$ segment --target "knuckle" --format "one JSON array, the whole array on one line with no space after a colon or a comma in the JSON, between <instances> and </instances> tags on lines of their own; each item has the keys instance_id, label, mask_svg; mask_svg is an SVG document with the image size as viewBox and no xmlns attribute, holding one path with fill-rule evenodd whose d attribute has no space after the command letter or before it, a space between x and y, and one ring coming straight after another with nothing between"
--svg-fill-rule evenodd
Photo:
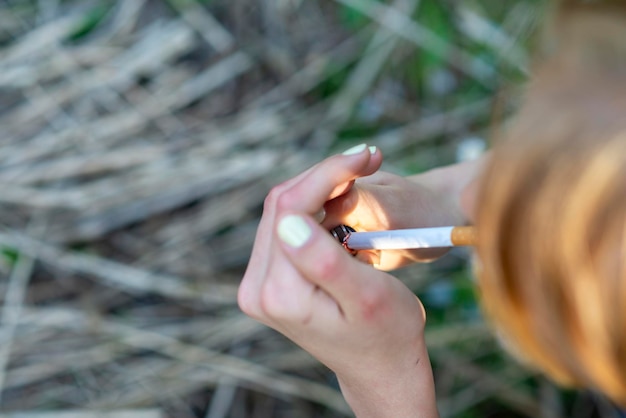
<instances>
[{"instance_id":1,"label":"knuckle","mask_svg":"<svg viewBox=\"0 0 626 418\"><path fill-rule=\"evenodd\" d=\"M283 321L289 318L291 315L289 311L289 305L281 295L285 292L270 281L264 285L261 291L259 304L261 315L265 318L275 321Z\"/></svg>"},{"instance_id":2,"label":"knuckle","mask_svg":"<svg viewBox=\"0 0 626 418\"><path fill-rule=\"evenodd\" d=\"M341 269L341 266L345 259L344 258L345 254L342 253L340 248L337 248L332 251L327 251L318 255L318 259L312 266L314 275L322 282L329 282L334 280L337 276Z\"/></svg>"},{"instance_id":3,"label":"knuckle","mask_svg":"<svg viewBox=\"0 0 626 418\"><path fill-rule=\"evenodd\" d=\"M237 294L237 302L239 307L242 312L251 317L257 319L260 317L260 313L259 300L255 296L253 292L251 292L249 286L243 281L242 284L239 288Z\"/></svg>"},{"instance_id":4,"label":"knuckle","mask_svg":"<svg viewBox=\"0 0 626 418\"><path fill-rule=\"evenodd\" d=\"M261 319L274 324L280 328L285 327L289 327L295 324L299 326L307 326L311 320L313 312L307 308L307 304L302 304L298 299L293 297L293 293L283 288L276 284L270 282L264 286L260 293L259 306Z\"/></svg>"},{"instance_id":5,"label":"knuckle","mask_svg":"<svg viewBox=\"0 0 626 418\"><path fill-rule=\"evenodd\" d=\"M264 210L270 210L275 207L279 198L285 189L285 185L286 184L282 183L271 188L266 197L264 201Z\"/></svg>"},{"instance_id":6,"label":"knuckle","mask_svg":"<svg viewBox=\"0 0 626 418\"><path fill-rule=\"evenodd\" d=\"M260 294L259 305L261 313L264 317L269 318L274 318L277 313L276 308L277 304L273 302L275 298L272 292L269 291L266 284L262 289Z\"/></svg>"},{"instance_id":7,"label":"knuckle","mask_svg":"<svg viewBox=\"0 0 626 418\"><path fill-rule=\"evenodd\" d=\"M258 303L245 295L246 294L240 291L238 294L237 302L240 309L243 313L253 318L258 318L259 314Z\"/></svg>"},{"instance_id":8,"label":"knuckle","mask_svg":"<svg viewBox=\"0 0 626 418\"><path fill-rule=\"evenodd\" d=\"M293 209L297 203L298 199L293 193L289 193L289 185L286 183L282 183L272 188L266 197L264 203L264 211L268 212L274 210L281 211Z\"/></svg>"},{"instance_id":9,"label":"knuckle","mask_svg":"<svg viewBox=\"0 0 626 418\"><path fill-rule=\"evenodd\" d=\"M366 320L373 320L386 313L389 309L389 292L387 286L376 285L369 286L361 292L359 299L359 306L362 317Z\"/></svg>"},{"instance_id":10,"label":"knuckle","mask_svg":"<svg viewBox=\"0 0 626 418\"><path fill-rule=\"evenodd\" d=\"M292 209L295 207L297 200L292 193L283 192L278 197L276 203L276 207L279 212Z\"/></svg>"}]
</instances>

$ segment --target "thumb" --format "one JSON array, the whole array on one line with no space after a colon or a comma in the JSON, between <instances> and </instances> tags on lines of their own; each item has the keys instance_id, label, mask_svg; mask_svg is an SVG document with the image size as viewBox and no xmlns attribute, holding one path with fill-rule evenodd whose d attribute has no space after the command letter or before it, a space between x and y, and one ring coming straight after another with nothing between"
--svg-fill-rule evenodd
<instances>
[{"instance_id":1,"label":"thumb","mask_svg":"<svg viewBox=\"0 0 626 418\"><path fill-rule=\"evenodd\" d=\"M376 270L370 266L359 261L354 258L332 238L330 234L322 228L311 218L297 214L288 214L281 218L276 231L284 252L294 266L305 279L318 286L334 299L345 316L348 320L364 314L363 309L376 310L376 300L383 300L384 282L389 279L387 274Z\"/></svg>"}]
</instances>

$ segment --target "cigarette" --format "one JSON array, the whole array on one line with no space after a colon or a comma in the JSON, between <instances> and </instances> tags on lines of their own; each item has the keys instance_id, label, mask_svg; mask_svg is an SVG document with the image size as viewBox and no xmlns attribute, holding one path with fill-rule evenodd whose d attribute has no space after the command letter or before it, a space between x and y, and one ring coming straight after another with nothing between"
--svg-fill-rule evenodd
<instances>
[{"instance_id":1,"label":"cigarette","mask_svg":"<svg viewBox=\"0 0 626 418\"><path fill-rule=\"evenodd\" d=\"M352 228L341 226L337 228L345 228L340 232L335 229L332 234L349 250L356 251L370 249L386 250L401 249L436 248L440 247L471 246L475 245L476 241L476 231L474 226L451 226L427 228L404 229L383 231L363 232L354 232Z\"/></svg>"}]
</instances>

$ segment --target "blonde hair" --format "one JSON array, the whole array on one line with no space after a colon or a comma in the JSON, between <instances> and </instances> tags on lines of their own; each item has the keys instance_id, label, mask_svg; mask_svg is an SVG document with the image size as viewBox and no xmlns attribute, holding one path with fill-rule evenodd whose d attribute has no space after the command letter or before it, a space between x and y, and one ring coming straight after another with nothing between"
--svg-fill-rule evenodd
<instances>
[{"instance_id":1,"label":"blonde hair","mask_svg":"<svg viewBox=\"0 0 626 418\"><path fill-rule=\"evenodd\" d=\"M560 383L591 388L601 391L621 405L626 406L626 1L561 2L547 32L548 40L533 74L522 107L502 139L494 146L492 158L481 180L476 217L478 229L478 277L483 306L501 334L530 362Z\"/></svg>"}]
</instances>

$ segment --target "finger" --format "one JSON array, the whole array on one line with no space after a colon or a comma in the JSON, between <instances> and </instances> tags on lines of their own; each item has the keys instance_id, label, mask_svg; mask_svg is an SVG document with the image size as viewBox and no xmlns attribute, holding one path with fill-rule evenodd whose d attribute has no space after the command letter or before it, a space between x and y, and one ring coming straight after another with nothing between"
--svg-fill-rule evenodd
<instances>
[{"instance_id":1,"label":"finger","mask_svg":"<svg viewBox=\"0 0 626 418\"><path fill-rule=\"evenodd\" d=\"M327 202L324 207L326 214L324 219L321 225L329 230L341 224L345 224L355 228L354 222L350 222L350 216L359 203L361 191L357 184L346 193Z\"/></svg>"},{"instance_id":2,"label":"finger","mask_svg":"<svg viewBox=\"0 0 626 418\"><path fill-rule=\"evenodd\" d=\"M383 209L380 201L380 197L372 193L372 191L359 186L359 182L345 195L330 201L325 205L326 215L322 225L328 229L332 229L338 225L343 224L347 225L358 231L365 231L373 229L386 229L389 225L389 217L387 210ZM393 206L393 200L387 200L384 205Z\"/></svg>"},{"instance_id":3,"label":"finger","mask_svg":"<svg viewBox=\"0 0 626 418\"><path fill-rule=\"evenodd\" d=\"M268 275L269 267L273 259L274 244L272 243L276 220L276 208L279 197L302 179L313 167L295 177L273 187L265 199L262 216L258 226L252 250L247 267L238 289L237 297L238 305L244 313L261 321L263 316L260 297L262 288Z\"/></svg>"},{"instance_id":4,"label":"finger","mask_svg":"<svg viewBox=\"0 0 626 418\"><path fill-rule=\"evenodd\" d=\"M262 288L268 275L268 270L272 260L272 252L274 248L272 243L276 220L277 206L281 196L304 179L316 167L314 166L296 176L273 187L265 198L263 208L263 214L258 226L253 247L247 267L238 290L237 298L239 307L249 316L260 319L262 315L260 296Z\"/></svg>"},{"instance_id":5,"label":"finger","mask_svg":"<svg viewBox=\"0 0 626 418\"><path fill-rule=\"evenodd\" d=\"M280 196L296 187L301 188L310 186L307 182L309 181L313 172L325 172L328 159L310 168L298 176L289 181L275 187L270 193L270 198L266 199L266 203L271 202L265 206L266 211L269 206L277 206ZM352 155L367 154L366 149L370 152L370 156L369 160L360 173L355 173L355 175L362 176L369 176L377 171L380 167L382 163L382 153L374 146L367 147L364 143L360 145L349 149L339 156L331 157L332 158L351 156ZM354 177L349 180L335 185L333 189L326 198L326 201L330 200L349 191L354 183ZM311 213L321 224L327 215L323 204L315 212ZM287 200L287 198L282 199Z\"/></svg>"},{"instance_id":6,"label":"finger","mask_svg":"<svg viewBox=\"0 0 626 418\"><path fill-rule=\"evenodd\" d=\"M367 147L370 152L371 156L369 164L364 171L370 174L365 174L360 177L368 178L379 169L381 165L383 160L382 155L378 148L374 146ZM339 185L338 184L335 188L330 194L328 200L330 200L345 194L350 191L354 183L354 179L350 181Z\"/></svg>"},{"instance_id":7,"label":"finger","mask_svg":"<svg viewBox=\"0 0 626 418\"><path fill-rule=\"evenodd\" d=\"M361 250L356 253L355 257L359 260L376 268L379 269L380 264L381 260L381 252L378 250Z\"/></svg>"},{"instance_id":8,"label":"finger","mask_svg":"<svg viewBox=\"0 0 626 418\"><path fill-rule=\"evenodd\" d=\"M303 277L321 288L334 299L346 318L350 320L365 314L364 310L375 310L377 301L380 296L381 284L387 278L385 273L380 272L355 259L333 240L326 231L321 228L309 217L290 213L281 218L278 224L277 232L283 251Z\"/></svg>"},{"instance_id":9,"label":"finger","mask_svg":"<svg viewBox=\"0 0 626 418\"><path fill-rule=\"evenodd\" d=\"M334 190L352 182L355 177L371 174L377 170L382 162L382 154L375 148L362 145L351 149L343 154L332 157L310 168L301 174L272 188L264 203L263 216L258 228L252 253L238 292L238 301L240 308L250 316L258 317L262 314L260 305L259 294L268 275L268 270L272 257L272 240L276 214L285 209L301 210L314 215L322 209L325 202Z\"/></svg>"},{"instance_id":10,"label":"finger","mask_svg":"<svg viewBox=\"0 0 626 418\"><path fill-rule=\"evenodd\" d=\"M393 183L397 177L388 173L377 171L371 175L357 179L354 185L345 193L330 201L325 204L326 215L322 224L326 229L331 229L341 224L346 224L358 230L367 230L373 226L379 229L388 222L379 202L381 197L372 192L375 190Z\"/></svg>"},{"instance_id":11,"label":"finger","mask_svg":"<svg viewBox=\"0 0 626 418\"><path fill-rule=\"evenodd\" d=\"M288 210L313 214L323 207L336 190L344 187L358 177L370 175L377 170L381 163L382 155L374 149L370 150L366 145L362 144L355 153L351 148L348 154L341 154L333 156L323 161L299 178L299 182L295 183L278 198L276 209L280 212Z\"/></svg>"},{"instance_id":12,"label":"finger","mask_svg":"<svg viewBox=\"0 0 626 418\"><path fill-rule=\"evenodd\" d=\"M327 200L331 200L343 195L344 195L349 192L352 188L355 182L355 180L350 180L350 181L339 185L331 192Z\"/></svg>"}]
</instances>

